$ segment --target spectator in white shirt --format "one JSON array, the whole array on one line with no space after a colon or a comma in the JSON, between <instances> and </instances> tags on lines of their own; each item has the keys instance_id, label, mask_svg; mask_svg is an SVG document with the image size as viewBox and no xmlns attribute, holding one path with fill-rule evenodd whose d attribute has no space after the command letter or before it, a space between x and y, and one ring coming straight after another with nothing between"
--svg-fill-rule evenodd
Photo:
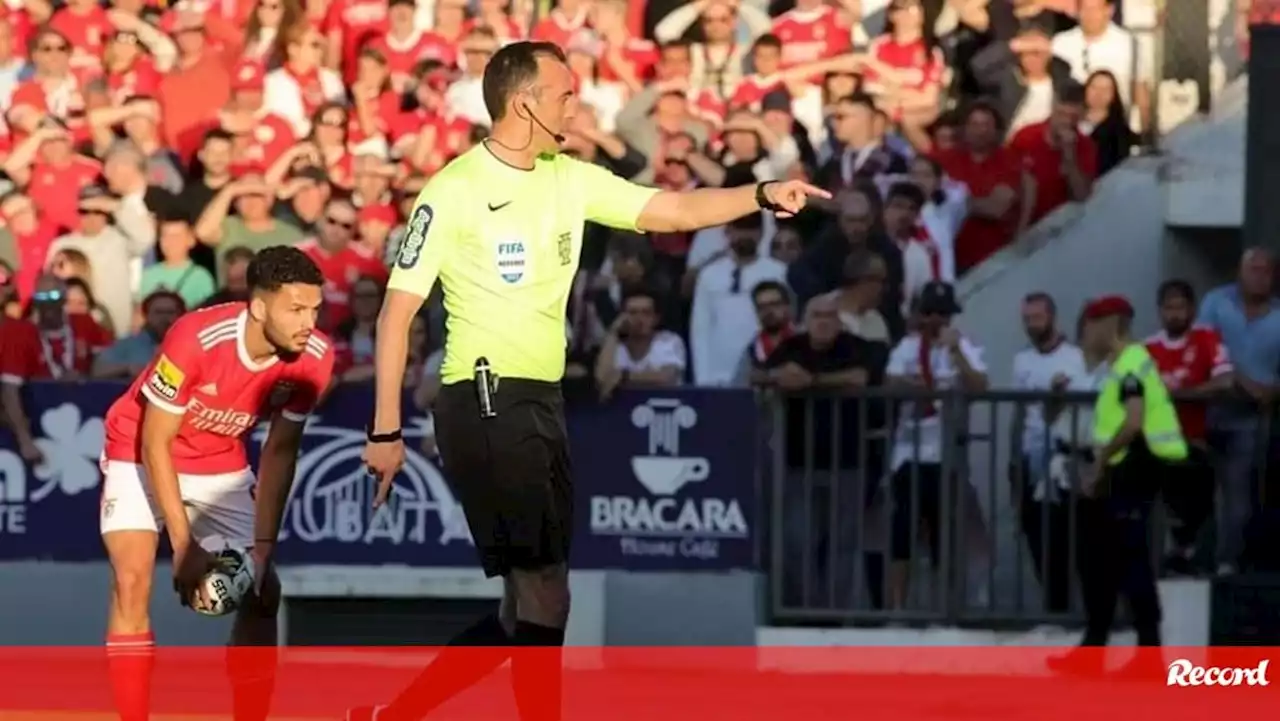
<instances>
[{"instance_id":1,"label":"spectator in white shirt","mask_svg":"<svg viewBox=\"0 0 1280 721\"><path fill-rule=\"evenodd\" d=\"M607 333L596 362L595 376L602 399L608 399L618 387L673 387L681 384L687 364L686 346L678 334L658 328L661 319L657 295L648 289L631 291L623 300L622 311Z\"/></svg>"},{"instance_id":2,"label":"spectator in white shirt","mask_svg":"<svg viewBox=\"0 0 1280 721\"><path fill-rule=\"evenodd\" d=\"M1053 53L1070 65L1073 78L1083 85L1096 70L1108 70L1115 76L1123 105L1137 109L1141 124L1137 127L1145 127L1150 116L1153 77L1153 52L1140 46L1137 39L1132 33L1113 22L1115 10L1114 0L1079 0L1078 27L1053 36Z\"/></svg>"},{"instance_id":3,"label":"spectator in white shirt","mask_svg":"<svg viewBox=\"0 0 1280 721\"><path fill-rule=\"evenodd\" d=\"M328 102L345 101L346 91L341 78L336 72L321 65L326 42L319 32L304 23L286 31L284 62L281 67L266 74L263 87L263 112L277 115L290 123L297 138L306 137L311 131L311 117L313 110Z\"/></svg>"},{"instance_id":4,"label":"spectator in white shirt","mask_svg":"<svg viewBox=\"0 0 1280 721\"><path fill-rule=\"evenodd\" d=\"M965 417L941 417L945 407L939 400L901 403L891 454L893 509L891 543L892 562L889 575L889 607L899 609L905 608L912 557L919 541L922 525L928 527L928 542L933 566L938 565L942 513L955 513L954 508L941 508L944 494L959 507L962 489L956 488L954 463L945 478L943 471L944 445L957 445ZM892 386L938 391L955 387L971 392L981 392L989 386L982 349L949 325L952 317L961 311L952 286L939 280L924 285L919 297L917 327L892 350L886 370L887 382ZM952 484L952 493L943 494L943 483Z\"/></svg>"},{"instance_id":5,"label":"spectator in white shirt","mask_svg":"<svg viewBox=\"0 0 1280 721\"><path fill-rule=\"evenodd\" d=\"M902 255L903 279L903 291L902 306L904 315L909 314L911 302L929 282L942 280L940 251L921 222L921 211L925 202L925 195L919 187L909 181L893 185L886 196L883 211L884 229Z\"/></svg>"},{"instance_id":6,"label":"spectator in white shirt","mask_svg":"<svg viewBox=\"0 0 1280 721\"><path fill-rule=\"evenodd\" d=\"M499 47L499 41L494 31L486 26L480 25L474 27L461 39L459 46L463 56L463 76L451 84L445 93L446 106L452 113L461 117L472 123L488 127L492 125L492 121L484 101L482 80L487 64Z\"/></svg>"},{"instance_id":7,"label":"spectator in white shirt","mask_svg":"<svg viewBox=\"0 0 1280 721\"><path fill-rule=\"evenodd\" d=\"M785 284L787 269L785 265L769 257L761 257L759 248L763 225L762 214L756 213L737 220L725 226L729 241L729 253L705 266L699 273L695 285L690 324L690 337L693 355L694 383L703 386L724 386L732 383L743 349L757 332L758 324L751 296L752 290L762 282L770 280Z\"/></svg>"},{"instance_id":8,"label":"spectator in white shirt","mask_svg":"<svg viewBox=\"0 0 1280 721\"><path fill-rule=\"evenodd\" d=\"M1050 478L1049 467L1056 446L1051 440L1044 404L1035 403L1018 407L1014 428L1016 434L1013 447L1021 450L1010 469L1011 492L1020 509L1021 525L1036 574L1044 590L1045 611L1066 612L1070 604L1070 486L1059 487L1057 478ZM1074 378L1086 375L1084 357L1080 348L1068 341L1056 326L1056 305L1051 296L1041 291L1026 295L1022 304L1023 325L1031 346L1015 354L1013 361L1014 386L1019 390L1045 392L1066 390Z\"/></svg>"},{"instance_id":9,"label":"spectator in white shirt","mask_svg":"<svg viewBox=\"0 0 1280 721\"><path fill-rule=\"evenodd\" d=\"M955 251L954 240L968 213L969 192L966 185L945 176L939 163L932 157L925 155L917 155L908 160L909 170L908 175L889 175L876 177L877 186L883 194L899 182L910 181L924 192L925 202L920 212L920 221L938 250L940 279L949 282L955 282Z\"/></svg>"}]
</instances>

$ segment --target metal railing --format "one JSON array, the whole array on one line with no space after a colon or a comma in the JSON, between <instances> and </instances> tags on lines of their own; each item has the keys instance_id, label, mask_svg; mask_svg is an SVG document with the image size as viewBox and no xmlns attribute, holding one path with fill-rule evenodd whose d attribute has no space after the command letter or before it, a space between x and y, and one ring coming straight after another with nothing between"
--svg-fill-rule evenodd
<instances>
[{"instance_id":1,"label":"metal railing","mask_svg":"<svg viewBox=\"0 0 1280 721\"><path fill-rule=\"evenodd\" d=\"M1078 623L1083 617L1079 577L1097 553L1081 553L1081 529L1093 525L1100 503L1081 494L1081 478L1090 465L1084 454L1091 446L1089 415L1094 395L995 391L980 393L868 389L852 396L762 393L763 432L769 460L762 466L762 564L769 574L768 608L774 622L823 624L938 623L991 627ZM1034 448L1023 442L1020 419L1046 409L1056 416ZM1154 504L1151 526L1154 563L1163 555L1168 522L1161 503ZM1251 478L1265 478L1268 443L1254 442ZM1270 423L1262 423L1253 432L1267 435Z\"/></svg>"}]
</instances>

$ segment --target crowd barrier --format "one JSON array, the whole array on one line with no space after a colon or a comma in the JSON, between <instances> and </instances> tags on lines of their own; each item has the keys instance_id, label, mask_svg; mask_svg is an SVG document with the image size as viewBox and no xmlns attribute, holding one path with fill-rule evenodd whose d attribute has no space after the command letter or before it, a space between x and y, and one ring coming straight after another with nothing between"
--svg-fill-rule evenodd
<instances>
[{"instance_id":1,"label":"crowd barrier","mask_svg":"<svg viewBox=\"0 0 1280 721\"><path fill-rule=\"evenodd\" d=\"M754 439L756 418L751 394L697 389L659 393L621 393L608 404L575 404L567 419L576 477L574 566L578 568L644 570L729 570L755 567L755 458L727 439ZM338 386L309 422L279 551L280 565L331 565L441 567L472 567L478 564L464 516L439 461L424 451L422 440L433 435L430 419L416 418L406 422L407 456L392 502L374 511L371 504L373 486L360 460L372 407L372 388L364 386ZM46 462L34 468L23 463L7 430L0 430L0 560L90 561L104 558L98 532L100 472L98 462L103 443L103 414L126 387L118 383L92 382L80 384L34 383L26 391L27 412ZM249 445L253 457L266 431L259 427Z\"/></svg>"},{"instance_id":2,"label":"crowd barrier","mask_svg":"<svg viewBox=\"0 0 1280 721\"><path fill-rule=\"evenodd\" d=\"M761 483L772 491L762 498L770 609L772 622L852 625L897 622L995 627L1078 623L1083 617L1079 575L1080 532L1096 523L1097 504L1080 493L1091 464L1077 451L1091 447L1092 394L994 391L976 393L879 388L839 398L809 394L769 395L761 431L770 448ZM1251 419L1209 434L1207 467L1219 486L1241 487L1251 514L1264 506L1270 455L1276 444L1268 441L1272 424L1235 400L1200 400L1226 412L1224 419ZM1048 404L1058 409L1042 452L1025 445L1020 421L1029 410ZM1160 564L1173 518L1163 502L1152 505L1152 561ZM1214 515L1212 507L1196 550L1202 564L1213 564ZM1212 479L1193 480L1181 465L1154 485L1212 483ZM899 425L900 413L916 414L928 406L928 422ZM1212 486L1195 502L1216 505ZM922 430L935 422L939 430Z\"/></svg>"},{"instance_id":3,"label":"crowd barrier","mask_svg":"<svg viewBox=\"0 0 1280 721\"><path fill-rule=\"evenodd\" d=\"M609 402L570 402L568 418L576 483L574 568L635 571L764 571L771 621L851 624L893 621L984 625L1074 622L1081 614L1075 569L1080 472L1086 464L1048 454L1024 464L1017 417L1054 397L1074 444L1087 446L1089 396L996 391L973 395L876 389L841 397L760 393L744 390L686 388L619 394ZM360 460L372 399L371 387L339 386L310 420L278 552L281 566L474 568L476 556L456 494L431 450L432 421L417 417L406 424L407 462L396 482L395 502L373 510L372 485ZM7 431L0 430L0 560L97 561L103 558L97 527L104 412L125 387L117 383L30 384L26 403L46 463L32 468L22 462ZM941 433L897 432L897 412L928 405ZM909 460L930 447L937 451L936 473ZM1265 477L1267 443L1257 443L1257 473ZM266 433L261 427L252 435L251 456ZM1153 548L1164 547L1158 513ZM1047 492L1061 503L1037 503Z\"/></svg>"}]
</instances>

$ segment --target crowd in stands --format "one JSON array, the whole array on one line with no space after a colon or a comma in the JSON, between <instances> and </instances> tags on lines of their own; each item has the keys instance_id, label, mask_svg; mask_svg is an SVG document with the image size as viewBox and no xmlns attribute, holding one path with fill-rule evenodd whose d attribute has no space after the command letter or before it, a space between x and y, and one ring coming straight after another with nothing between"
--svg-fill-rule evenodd
<instances>
[{"instance_id":1,"label":"crowd in stands","mask_svg":"<svg viewBox=\"0 0 1280 721\"><path fill-rule=\"evenodd\" d=\"M375 319L408 211L432 173L485 138L489 121L479 82L490 56L505 43L530 38L559 44L577 81L578 109L564 140L564 151L640 183L673 190L804 177L834 194L793 219L761 214L693 234L634 235L590 225L567 315L568 379L580 379L605 399L619 387L680 385L810 387L875 384L895 378L986 387L982 350L949 329L946 320L959 310L953 283L1064 204L1087 200L1093 183L1145 143L1152 114L1151 56L1123 24L1114 0L575 0L540 6L531 0L4 0L0 5L0 303L3 307L0 400L24 458L40 460L16 389L28 379L129 378L148 362L168 326L186 310L247 297L246 270L257 249L294 244L316 259L326 278L321 326L335 337L341 381L371 379ZM427 409L437 388L445 315L437 292L414 326L406 386ZM886 449L879 465L937 465L939 420L925 406L903 420L934 442ZM903 560L907 519L893 519L892 558ZM901 603L907 581L899 568L889 602ZM788 457L826 452L788 447Z\"/></svg>"}]
</instances>

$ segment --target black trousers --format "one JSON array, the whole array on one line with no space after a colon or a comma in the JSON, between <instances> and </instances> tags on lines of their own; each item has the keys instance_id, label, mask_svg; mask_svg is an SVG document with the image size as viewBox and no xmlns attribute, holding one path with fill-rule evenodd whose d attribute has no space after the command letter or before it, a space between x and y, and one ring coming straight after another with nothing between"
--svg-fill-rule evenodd
<instances>
[{"instance_id":1,"label":"black trousers","mask_svg":"<svg viewBox=\"0 0 1280 721\"><path fill-rule=\"evenodd\" d=\"M1168 482L1163 484L1162 496L1172 516L1171 534L1176 545L1182 548L1189 548L1195 545L1201 529L1214 511L1215 495L1215 476L1212 462L1206 450L1191 445L1187 462L1168 466L1167 476Z\"/></svg>"},{"instance_id":2,"label":"black trousers","mask_svg":"<svg viewBox=\"0 0 1280 721\"><path fill-rule=\"evenodd\" d=\"M1088 646L1103 646L1108 642L1120 595L1128 600L1139 646L1160 646L1161 611L1150 544L1149 519L1157 488L1164 485L1171 468L1149 454L1143 444L1136 442L1124 461L1107 469L1099 485L1101 496L1096 516L1082 531L1079 553L1082 561L1082 589L1085 603L1086 627L1082 644Z\"/></svg>"}]
</instances>

